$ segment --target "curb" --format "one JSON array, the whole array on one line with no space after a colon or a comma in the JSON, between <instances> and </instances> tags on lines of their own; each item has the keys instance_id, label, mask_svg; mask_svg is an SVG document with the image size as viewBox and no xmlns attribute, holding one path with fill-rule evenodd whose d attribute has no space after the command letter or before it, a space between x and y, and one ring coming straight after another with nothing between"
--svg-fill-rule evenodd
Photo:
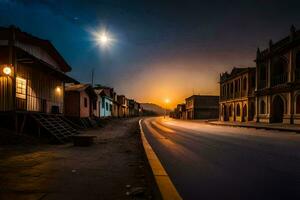
<instances>
[{"instance_id":1,"label":"curb","mask_svg":"<svg viewBox=\"0 0 300 200\"><path fill-rule=\"evenodd\" d=\"M208 122L207 123L207 124L217 126L225 126L236 127L249 128L258 129L273 130L281 131L286 132L293 132L300 133L300 130L287 129L283 128L269 127L262 127L264 126L260 127L256 126L242 125L226 124L219 124Z\"/></svg>"},{"instance_id":2,"label":"curb","mask_svg":"<svg viewBox=\"0 0 300 200\"><path fill-rule=\"evenodd\" d=\"M162 197L165 200L182 200L182 198L179 194L164 168L155 153L150 145L147 140L144 133L141 122L143 121L140 118L139 122L141 137L144 149L146 153L147 158L151 168Z\"/></svg>"}]
</instances>

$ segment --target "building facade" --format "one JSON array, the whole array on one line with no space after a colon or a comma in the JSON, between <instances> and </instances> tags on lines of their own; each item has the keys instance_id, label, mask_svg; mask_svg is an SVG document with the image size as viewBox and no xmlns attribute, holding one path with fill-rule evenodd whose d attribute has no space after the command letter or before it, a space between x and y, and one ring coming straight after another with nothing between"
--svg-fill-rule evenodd
<instances>
[{"instance_id":1,"label":"building facade","mask_svg":"<svg viewBox=\"0 0 300 200\"><path fill-rule=\"evenodd\" d=\"M125 117L126 109L126 97L123 95L117 95L117 100L120 106L119 107L119 117Z\"/></svg>"},{"instance_id":2,"label":"building facade","mask_svg":"<svg viewBox=\"0 0 300 200\"><path fill-rule=\"evenodd\" d=\"M104 87L95 87L94 90L98 97L97 104L97 117L112 117L113 115L113 100L112 93L113 95L112 88Z\"/></svg>"},{"instance_id":3,"label":"building facade","mask_svg":"<svg viewBox=\"0 0 300 200\"><path fill-rule=\"evenodd\" d=\"M65 115L69 117L84 118L92 117L95 116L95 111L96 113L98 109L97 102L97 96L93 89L91 85L87 84L76 84L72 85L66 86L65 91Z\"/></svg>"},{"instance_id":4,"label":"building facade","mask_svg":"<svg viewBox=\"0 0 300 200\"><path fill-rule=\"evenodd\" d=\"M12 122L16 130L23 128L26 121L26 117L29 112L33 113L52 114L64 114L64 84L67 82L78 82L66 75L67 72L71 71L71 68L51 43L50 41L38 38L22 31L18 28L12 26L10 27L0 27L0 112L2 125L11 127Z\"/></svg>"},{"instance_id":5,"label":"building facade","mask_svg":"<svg viewBox=\"0 0 300 200\"><path fill-rule=\"evenodd\" d=\"M253 121L255 113L255 95L256 71L254 67L252 68L233 68L230 74L226 72L220 75L220 87L219 116L219 120L224 121L231 121L231 122L235 121L240 122Z\"/></svg>"},{"instance_id":6,"label":"building facade","mask_svg":"<svg viewBox=\"0 0 300 200\"><path fill-rule=\"evenodd\" d=\"M199 95L194 95L192 96L187 98L186 101L186 118L189 119L216 119L218 118L219 110L219 104L218 106L219 100L219 96Z\"/></svg>"},{"instance_id":7,"label":"building facade","mask_svg":"<svg viewBox=\"0 0 300 200\"><path fill-rule=\"evenodd\" d=\"M289 35L283 39L273 44L272 40L269 41L269 47L263 51L257 50L256 63L256 75L257 79L256 86L256 120L260 122L273 123L300 124L300 46L300 31L296 31L295 27L292 25Z\"/></svg>"}]
</instances>

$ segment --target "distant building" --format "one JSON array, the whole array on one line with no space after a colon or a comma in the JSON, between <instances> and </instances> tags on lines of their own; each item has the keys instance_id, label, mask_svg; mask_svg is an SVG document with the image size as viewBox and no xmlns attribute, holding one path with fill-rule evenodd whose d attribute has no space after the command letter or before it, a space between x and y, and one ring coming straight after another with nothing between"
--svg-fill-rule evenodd
<instances>
[{"instance_id":1,"label":"distant building","mask_svg":"<svg viewBox=\"0 0 300 200\"><path fill-rule=\"evenodd\" d=\"M129 117L130 115L130 111L129 102L130 102L128 98L125 97L125 117Z\"/></svg>"},{"instance_id":2,"label":"distant building","mask_svg":"<svg viewBox=\"0 0 300 200\"><path fill-rule=\"evenodd\" d=\"M186 104L179 104L177 105L178 117L180 119L187 119L186 106Z\"/></svg>"},{"instance_id":3,"label":"distant building","mask_svg":"<svg viewBox=\"0 0 300 200\"><path fill-rule=\"evenodd\" d=\"M275 123L300 124L300 41L300 30L296 31L295 27L292 25L289 35L281 40L273 44L272 40L269 41L269 47L263 51L257 50L256 63L256 74L257 78L256 91L256 117L258 122Z\"/></svg>"},{"instance_id":4,"label":"distant building","mask_svg":"<svg viewBox=\"0 0 300 200\"><path fill-rule=\"evenodd\" d=\"M90 84L75 84L67 86L66 85L65 92L65 115L70 117L85 118L91 117L94 116L94 111L98 110L97 103L97 96L92 87Z\"/></svg>"},{"instance_id":5,"label":"distant building","mask_svg":"<svg viewBox=\"0 0 300 200\"><path fill-rule=\"evenodd\" d=\"M251 68L233 68L230 74L226 72L220 75L220 100L219 104L220 108L220 112L219 116L221 121L234 121L243 122L250 121L254 120L255 110L255 98L254 94L255 90L255 67Z\"/></svg>"},{"instance_id":6,"label":"distant building","mask_svg":"<svg viewBox=\"0 0 300 200\"><path fill-rule=\"evenodd\" d=\"M214 119L218 118L219 110L219 105L218 107L219 100L219 96L198 95L197 95L193 95L193 96L186 98L186 113L187 119Z\"/></svg>"},{"instance_id":7,"label":"distant building","mask_svg":"<svg viewBox=\"0 0 300 200\"><path fill-rule=\"evenodd\" d=\"M173 112L170 112L170 117L177 119L186 119L186 104L178 104L176 108L175 108Z\"/></svg>"},{"instance_id":8,"label":"distant building","mask_svg":"<svg viewBox=\"0 0 300 200\"><path fill-rule=\"evenodd\" d=\"M112 98L113 102L112 115L114 117L120 117L119 111L119 107L121 106L118 101L117 99L117 95L116 92L113 91Z\"/></svg>"},{"instance_id":9,"label":"distant building","mask_svg":"<svg viewBox=\"0 0 300 200\"><path fill-rule=\"evenodd\" d=\"M95 87L94 90L95 92L98 96L98 117L112 117L113 109L113 99L112 97L113 93L113 89L108 87Z\"/></svg>"},{"instance_id":10,"label":"distant building","mask_svg":"<svg viewBox=\"0 0 300 200\"><path fill-rule=\"evenodd\" d=\"M119 117L125 117L126 115L126 97L123 95L117 95L117 100L120 106L119 107Z\"/></svg>"}]
</instances>

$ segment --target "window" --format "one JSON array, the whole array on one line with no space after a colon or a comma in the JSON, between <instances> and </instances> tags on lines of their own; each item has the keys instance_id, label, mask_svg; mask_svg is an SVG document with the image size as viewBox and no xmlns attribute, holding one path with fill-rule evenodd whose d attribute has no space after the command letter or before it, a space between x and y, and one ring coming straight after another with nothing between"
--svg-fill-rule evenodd
<instances>
[{"instance_id":1,"label":"window","mask_svg":"<svg viewBox=\"0 0 300 200\"><path fill-rule=\"evenodd\" d=\"M240 116L240 105L238 103L237 106L236 110L237 116Z\"/></svg>"},{"instance_id":2,"label":"window","mask_svg":"<svg viewBox=\"0 0 300 200\"><path fill-rule=\"evenodd\" d=\"M106 109L108 112L108 103L106 101Z\"/></svg>"},{"instance_id":3,"label":"window","mask_svg":"<svg viewBox=\"0 0 300 200\"><path fill-rule=\"evenodd\" d=\"M102 107L104 110L105 106L105 101L103 97L102 99Z\"/></svg>"},{"instance_id":4,"label":"window","mask_svg":"<svg viewBox=\"0 0 300 200\"><path fill-rule=\"evenodd\" d=\"M85 96L84 101L84 107L87 107L87 98Z\"/></svg>"},{"instance_id":5,"label":"window","mask_svg":"<svg viewBox=\"0 0 300 200\"><path fill-rule=\"evenodd\" d=\"M265 102L262 100L260 103L260 114L265 114Z\"/></svg>"},{"instance_id":6,"label":"window","mask_svg":"<svg viewBox=\"0 0 300 200\"><path fill-rule=\"evenodd\" d=\"M300 95L297 95L296 100L296 114L300 114Z\"/></svg>"},{"instance_id":7,"label":"window","mask_svg":"<svg viewBox=\"0 0 300 200\"><path fill-rule=\"evenodd\" d=\"M18 77L16 79L16 97L22 99L26 99L26 81L27 83L26 79L25 79Z\"/></svg>"}]
</instances>

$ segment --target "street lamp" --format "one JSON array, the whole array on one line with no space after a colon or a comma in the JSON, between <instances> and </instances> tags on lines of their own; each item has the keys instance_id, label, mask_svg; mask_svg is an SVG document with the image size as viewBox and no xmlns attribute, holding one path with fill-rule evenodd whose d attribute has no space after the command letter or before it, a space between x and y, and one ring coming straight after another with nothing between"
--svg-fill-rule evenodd
<instances>
[{"instance_id":1,"label":"street lamp","mask_svg":"<svg viewBox=\"0 0 300 200\"><path fill-rule=\"evenodd\" d=\"M3 68L3 73L6 75L11 75L12 70L11 69L9 66L7 66Z\"/></svg>"}]
</instances>

